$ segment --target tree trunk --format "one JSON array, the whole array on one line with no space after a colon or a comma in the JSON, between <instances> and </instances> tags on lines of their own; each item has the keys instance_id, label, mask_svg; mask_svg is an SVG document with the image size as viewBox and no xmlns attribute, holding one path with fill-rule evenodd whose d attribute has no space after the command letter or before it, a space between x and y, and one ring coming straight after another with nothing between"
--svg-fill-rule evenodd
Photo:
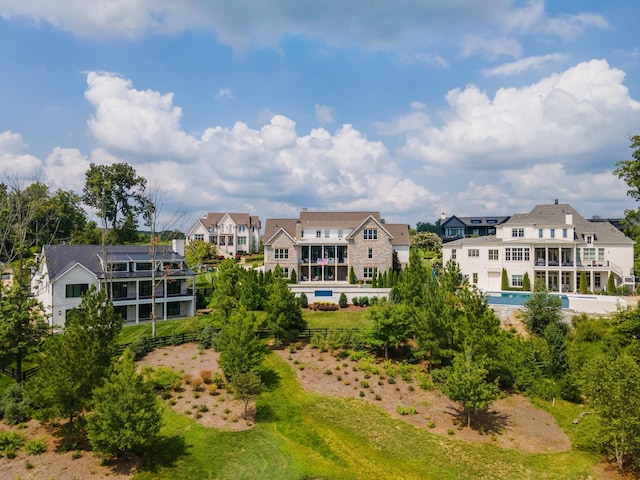
<instances>
[{"instance_id":1,"label":"tree trunk","mask_svg":"<svg viewBox=\"0 0 640 480\"><path fill-rule=\"evenodd\" d=\"M19 385L22 381L22 356L23 358L22 352L18 352L16 355L16 380Z\"/></svg>"},{"instance_id":2,"label":"tree trunk","mask_svg":"<svg viewBox=\"0 0 640 480\"><path fill-rule=\"evenodd\" d=\"M470 407L466 407L467 413L467 425L470 429L471 427L471 409Z\"/></svg>"}]
</instances>

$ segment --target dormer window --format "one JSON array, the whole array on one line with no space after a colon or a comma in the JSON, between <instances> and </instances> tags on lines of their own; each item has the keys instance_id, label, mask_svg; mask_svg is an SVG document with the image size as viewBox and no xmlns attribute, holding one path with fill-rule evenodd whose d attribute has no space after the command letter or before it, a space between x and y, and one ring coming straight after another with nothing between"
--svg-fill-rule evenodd
<instances>
[{"instance_id":1,"label":"dormer window","mask_svg":"<svg viewBox=\"0 0 640 480\"><path fill-rule=\"evenodd\" d=\"M593 243L593 236L591 235L587 235L586 238L586 242L589 246L590 245Z\"/></svg>"}]
</instances>

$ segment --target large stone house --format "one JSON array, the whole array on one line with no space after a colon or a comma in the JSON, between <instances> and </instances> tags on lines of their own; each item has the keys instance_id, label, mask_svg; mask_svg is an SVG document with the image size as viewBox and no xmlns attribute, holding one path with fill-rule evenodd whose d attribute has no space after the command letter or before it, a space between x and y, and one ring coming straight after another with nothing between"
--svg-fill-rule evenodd
<instances>
[{"instance_id":1,"label":"large stone house","mask_svg":"<svg viewBox=\"0 0 640 480\"><path fill-rule=\"evenodd\" d=\"M260 235L261 223L259 217L250 215L246 213L208 213L199 219L187 230L186 235L187 244L195 239L215 244L219 256L232 257L242 253L258 253L260 245Z\"/></svg>"},{"instance_id":2,"label":"large stone house","mask_svg":"<svg viewBox=\"0 0 640 480\"><path fill-rule=\"evenodd\" d=\"M484 290L495 291L501 290L503 268L507 274L509 287L521 287L525 273L529 276L532 286L536 279L542 279L550 292L578 292L581 274L585 274L589 291L597 292L606 290L609 274L614 276L616 285L633 285L633 248L634 242L609 222L591 221L584 218L570 204L536 205L529 213L512 215L505 223L496 226L496 235L464 238L443 244L443 261L456 260L460 266L462 273L471 283Z\"/></svg>"},{"instance_id":3,"label":"large stone house","mask_svg":"<svg viewBox=\"0 0 640 480\"><path fill-rule=\"evenodd\" d=\"M379 212L313 212L303 209L298 219L266 219L264 240L265 270L273 270L277 264L284 269L285 276L290 277L292 272L296 272L297 282L348 282L350 269L353 268L356 278L365 282L370 281L379 272L384 272L392 268L394 251L402 267L408 263L410 242L408 226L404 224L387 224L380 216Z\"/></svg>"},{"instance_id":4,"label":"large stone house","mask_svg":"<svg viewBox=\"0 0 640 480\"><path fill-rule=\"evenodd\" d=\"M98 245L54 245L44 247L38 259L39 263L31 284L32 293L45 306L52 325L59 326L64 325L68 311L79 306L82 294L92 285L99 289L108 289L116 311L122 315L126 322L137 322L151 319L152 299L155 289L155 316L159 319L190 317L195 314L195 298L194 291L195 273L187 268L183 257L177 253L178 247L159 246L153 260L149 246L135 246L115 245L104 248Z\"/></svg>"}]
</instances>

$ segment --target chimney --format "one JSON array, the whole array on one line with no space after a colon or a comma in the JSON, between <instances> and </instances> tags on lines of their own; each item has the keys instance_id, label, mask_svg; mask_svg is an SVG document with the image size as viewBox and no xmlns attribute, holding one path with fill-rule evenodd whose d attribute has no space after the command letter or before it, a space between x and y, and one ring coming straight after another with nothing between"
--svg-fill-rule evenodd
<instances>
[{"instance_id":1,"label":"chimney","mask_svg":"<svg viewBox=\"0 0 640 480\"><path fill-rule=\"evenodd\" d=\"M447 220L447 216L446 213L443 212L440 217L441 222L443 222Z\"/></svg>"},{"instance_id":2,"label":"chimney","mask_svg":"<svg viewBox=\"0 0 640 480\"><path fill-rule=\"evenodd\" d=\"M185 252L184 243L184 239L173 239L172 242L172 250L176 253L181 256L184 256Z\"/></svg>"}]
</instances>

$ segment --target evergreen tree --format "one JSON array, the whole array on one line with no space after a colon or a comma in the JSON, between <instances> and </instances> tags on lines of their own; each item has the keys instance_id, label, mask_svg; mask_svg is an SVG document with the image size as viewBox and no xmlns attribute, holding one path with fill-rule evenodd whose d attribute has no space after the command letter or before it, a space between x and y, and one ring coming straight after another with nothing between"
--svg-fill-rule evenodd
<instances>
[{"instance_id":1,"label":"evergreen tree","mask_svg":"<svg viewBox=\"0 0 640 480\"><path fill-rule=\"evenodd\" d=\"M343 291L340 295L339 300L339 304L340 308L345 308L348 306L348 302L346 294Z\"/></svg>"},{"instance_id":2,"label":"evergreen tree","mask_svg":"<svg viewBox=\"0 0 640 480\"><path fill-rule=\"evenodd\" d=\"M589 293L589 287L587 281L586 272L582 271L580 275L579 284L579 291L581 294L585 294Z\"/></svg>"},{"instance_id":3,"label":"evergreen tree","mask_svg":"<svg viewBox=\"0 0 640 480\"><path fill-rule=\"evenodd\" d=\"M233 380L237 375L250 372L261 365L267 351L265 343L258 337L258 325L255 314L246 312L242 307L232 313L227 321L220 330L216 344L220 355L218 363L228 380Z\"/></svg>"},{"instance_id":4,"label":"evergreen tree","mask_svg":"<svg viewBox=\"0 0 640 480\"><path fill-rule=\"evenodd\" d=\"M523 320L525 325L529 331L538 335L542 336L548 325L558 323L561 319L562 315L561 311L562 305L561 299L555 295L549 294L543 281L538 279L534 284L534 290L529 298L525 301L522 313Z\"/></svg>"},{"instance_id":5,"label":"evergreen tree","mask_svg":"<svg viewBox=\"0 0 640 480\"><path fill-rule=\"evenodd\" d=\"M505 291L509 290L509 282L508 275L506 269L502 268L501 285L501 290Z\"/></svg>"},{"instance_id":6,"label":"evergreen tree","mask_svg":"<svg viewBox=\"0 0 640 480\"><path fill-rule=\"evenodd\" d=\"M5 288L0 297L0 351L3 355L12 356L15 361L18 384L22 381L22 364L24 357L43 341L47 335L49 326L45 319L44 309L40 302L28 294L26 290L15 282L10 288Z\"/></svg>"},{"instance_id":7,"label":"evergreen tree","mask_svg":"<svg viewBox=\"0 0 640 480\"><path fill-rule=\"evenodd\" d=\"M617 292L615 281L615 277L612 271L609 275L607 285L607 293L610 295L615 295Z\"/></svg>"},{"instance_id":8,"label":"evergreen tree","mask_svg":"<svg viewBox=\"0 0 640 480\"><path fill-rule=\"evenodd\" d=\"M297 284L297 274L295 269L294 268L291 272L290 278L289 282L292 284Z\"/></svg>"},{"instance_id":9,"label":"evergreen tree","mask_svg":"<svg viewBox=\"0 0 640 480\"><path fill-rule=\"evenodd\" d=\"M531 291L531 284L528 272L525 272L523 278L523 284L522 286L523 290L528 292Z\"/></svg>"},{"instance_id":10,"label":"evergreen tree","mask_svg":"<svg viewBox=\"0 0 640 480\"><path fill-rule=\"evenodd\" d=\"M308 306L308 300L307 295L303 292L302 292L299 298L300 307L303 308L307 308Z\"/></svg>"},{"instance_id":11,"label":"evergreen tree","mask_svg":"<svg viewBox=\"0 0 640 480\"><path fill-rule=\"evenodd\" d=\"M349 276L349 284L355 284L357 280L356 279L356 278L353 266L350 267Z\"/></svg>"},{"instance_id":12,"label":"evergreen tree","mask_svg":"<svg viewBox=\"0 0 640 480\"><path fill-rule=\"evenodd\" d=\"M120 315L116 314L112 304L106 300L105 291L97 291L93 286L83 295L80 307L69 312L64 330L61 334L49 337L38 360L40 368L36 375L27 384L31 396L38 406L37 415L44 420L66 417L71 425L75 417L90 405L93 390L102 385L114 352L115 341L122 327L123 321Z\"/></svg>"},{"instance_id":13,"label":"evergreen tree","mask_svg":"<svg viewBox=\"0 0 640 480\"><path fill-rule=\"evenodd\" d=\"M567 351L568 345L567 346L566 332L564 326L557 322L548 324L544 331L544 336L549 348L549 361L547 367L548 372L555 377L565 375L569 370L569 363Z\"/></svg>"},{"instance_id":14,"label":"evergreen tree","mask_svg":"<svg viewBox=\"0 0 640 480\"><path fill-rule=\"evenodd\" d=\"M238 307L239 301L239 292L237 286L240 275L240 268L233 259L225 259L220 264L215 278L212 298L209 305L212 309L216 310L222 319L226 321L234 309Z\"/></svg>"},{"instance_id":15,"label":"evergreen tree","mask_svg":"<svg viewBox=\"0 0 640 480\"><path fill-rule=\"evenodd\" d=\"M288 340L295 339L300 331L306 328L306 323L302 316L299 300L295 296L290 290L286 281L282 276L282 269L277 265L274 271L272 284L267 287L268 298L265 307L267 314L265 320L266 325L273 333L276 339L284 338Z\"/></svg>"},{"instance_id":16,"label":"evergreen tree","mask_svg":"<svg viewBox=\"0 0 640 480\"><path fill-rule=\"evenodd\" d=\"M127 348L120 361L114 364L112 372L104 386L94 390L94 413L88 417L87 430L89 440L94 450L99 453L112 455L135 451L153 444L158 436L162 422L162 407L152 388L137 371L133 353Z\"/></svg>"}]
</instances>

